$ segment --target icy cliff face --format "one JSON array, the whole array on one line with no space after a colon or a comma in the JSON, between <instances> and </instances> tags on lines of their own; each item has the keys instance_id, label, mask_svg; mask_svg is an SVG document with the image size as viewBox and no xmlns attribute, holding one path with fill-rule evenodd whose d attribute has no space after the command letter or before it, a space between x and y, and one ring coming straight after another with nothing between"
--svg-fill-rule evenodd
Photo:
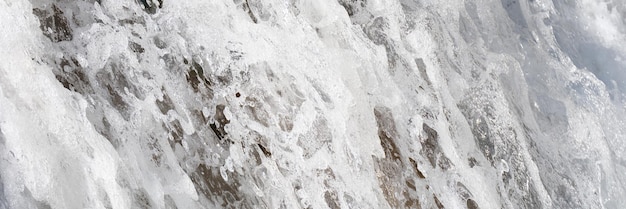
<instances>
[{"instance_id":1,"label":"icy cliff face","mask_svg":"<svg viewBox=\"0 0 626 209\"><path fill-rule=\"evenodd\" d=\"M493 208L622 208L626 203L626 1L617 0L503 0L499 1L357 0L214 0L210 1L126 0L3 0L0 5L0 208Z\"/></svg>"}]
</instances>

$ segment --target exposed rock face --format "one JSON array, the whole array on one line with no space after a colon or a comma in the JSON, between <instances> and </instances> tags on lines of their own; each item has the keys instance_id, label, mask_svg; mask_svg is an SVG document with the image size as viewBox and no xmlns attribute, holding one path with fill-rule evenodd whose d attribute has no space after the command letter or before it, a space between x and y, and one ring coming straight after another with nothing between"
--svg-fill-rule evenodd
<instances>
[{"instance_id":1,"label":"exposed rock face","mask_svg":"<svg viewBox=\"0 0 626 209\"><path fill-rule=\"evenodd\" d=\"M73 38L72 28L65 15L62 10L61 10L53 3L51 7L44 9L34 8L33 13L39 18L40 24L40 28L45 36L49 38L54 42L67 41L71 41Z\"/></svg>"}]
</instances>

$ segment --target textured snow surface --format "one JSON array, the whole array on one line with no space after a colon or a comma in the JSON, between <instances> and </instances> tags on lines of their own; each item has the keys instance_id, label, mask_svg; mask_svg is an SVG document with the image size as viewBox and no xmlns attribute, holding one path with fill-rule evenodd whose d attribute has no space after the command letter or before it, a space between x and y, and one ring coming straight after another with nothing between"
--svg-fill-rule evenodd
<instances>
[{"instance_id":1,"label":"textured snow surface","mask_svg":"<svg viewBox=\"0 0 626 209\"><path fill-rule=\"evenodd\" d=\"M19 208L467 208L625 208L626 199L626 1L616 0L289 0L0 0L0 209Z\"/></svg>"}]
</instances>

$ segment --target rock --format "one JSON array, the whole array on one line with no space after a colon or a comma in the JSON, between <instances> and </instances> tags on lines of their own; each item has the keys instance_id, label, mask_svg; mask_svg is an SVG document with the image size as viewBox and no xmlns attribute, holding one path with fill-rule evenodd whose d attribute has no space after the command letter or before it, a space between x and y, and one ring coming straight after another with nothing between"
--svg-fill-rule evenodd
<instances>
[{"instance_id":1,"label":"rock","mask_svg":"<svg viewBox=\"0 0 626 209\"><path fill-rule=\"evenodd\" d=\"M43 10L45 9L33 8L33 14L37 16L40 22L40 28L45 36L49 38L52 42L71 41L73 38L72 29L69 23L62 10L58 8L55 4L52 4L51 8Z\"/></svg>"}]
</instances>

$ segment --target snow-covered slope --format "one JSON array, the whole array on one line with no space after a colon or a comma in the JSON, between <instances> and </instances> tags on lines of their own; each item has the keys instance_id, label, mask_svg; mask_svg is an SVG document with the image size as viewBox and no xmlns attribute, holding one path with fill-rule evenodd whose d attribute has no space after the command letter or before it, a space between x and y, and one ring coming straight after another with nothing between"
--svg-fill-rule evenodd
<instances>
[{"instance_id":1,"label":"snow-covered slope","mask_svg":"<svg viewBox=\"0 0 626 209\"><path fill-rule=\"evenodd\" d=\"M0 2L0 208L445 208L623 208L626 201L626 3L620 0L462 0L440 1L418 0L184 0L5 0Z\"/></svg>"}]
</instances>

